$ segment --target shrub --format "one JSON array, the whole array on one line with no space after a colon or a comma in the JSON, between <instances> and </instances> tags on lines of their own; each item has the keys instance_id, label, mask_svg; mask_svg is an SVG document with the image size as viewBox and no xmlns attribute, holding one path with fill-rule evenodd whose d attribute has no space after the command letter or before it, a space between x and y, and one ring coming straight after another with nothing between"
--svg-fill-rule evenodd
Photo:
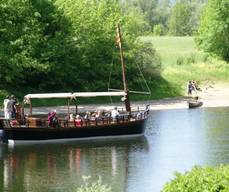
<instances>
[{"instance_id":1,"label":"shrub","mask_svg":"<svg viewBox=\"0 0 229 192\"><path fill-rule=\"evenodd\" d=\"M184 63L184 58L181 56L180 55L177 59L176 64L179 65L183 65Z\"/></svg>"},{"instance_id":2,"label":"shrub","mask_svg":"<svg viewBox=\"0 0 229 192\"><path fill-rule=\"evenodd\" d=\"M178 173L174 174L176 175L174 179L170 182L165 185L162 191L163 192L186 192L184 191L191 192L228 192L229 190L229 165L223 165L214 168L210 167L205 167L203 168L199 167L195 167L189 172L183 173L185 174Z\"/></svg>"},{"instance_id":3,"label":"shrub","mask_svg":"<svg viewBox=\"0 0 229 192\"><path fill-rule=\"evenodd\" d=\"M159 36L163 35L164 32L164 28L162 24L159 24L155 25L153 29L153 33L155 36Z\"/></svg>"},{"instance_id":4,"label":"shrub","mask_svg":"<svg viewBox=\"0 0 229 192\"><path fill-rule=\"evenodd\" d=\"M110 186L103 184L102 185L102 181L101 177L96 181L91 183L89 182L90 178L90 176L86 177L83 177L84 183L81 187L77 188L76 192L112 192L112 190Z\"/></svg>"},{"instance_id":5,"label":"shrub","mask_svg":"<svg viewBox=\"0 0 229 192\"><path fill-rule=\"evenodd\" d=\"M187 57L186 58L186 64L191 64L196 62L196 55L193 53L191 54Z\"/></svg>"}]
</instances>

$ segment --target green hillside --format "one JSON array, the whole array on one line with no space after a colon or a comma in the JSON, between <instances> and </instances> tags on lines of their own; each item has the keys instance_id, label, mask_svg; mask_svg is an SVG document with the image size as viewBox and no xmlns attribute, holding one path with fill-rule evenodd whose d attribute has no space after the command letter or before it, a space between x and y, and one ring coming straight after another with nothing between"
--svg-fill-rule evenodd
<instances>
[{"instance_id":1,"label":"green hillside","mask_svg":"<svg viewBox=\"0 0 229 192\"><path fill-rule=\"evenodd\" d=\"M222 82L225 83L229 83L229 66L226 62L219 60L215 59L200 51L196 48L195 43L193 37L170 37L166 36L162 37L149 37L142 37L142 41L151 41L161 58L162 62L163 69L162 76L170 85L176 89L176 94L181 95L185 95L185 87L188 80L194 79L202 86L206 86L212 83L218 83ZM172 93L171 96L175 96ZM163 97L163 95L160 96Z\"/></svg>"}]
</instances>

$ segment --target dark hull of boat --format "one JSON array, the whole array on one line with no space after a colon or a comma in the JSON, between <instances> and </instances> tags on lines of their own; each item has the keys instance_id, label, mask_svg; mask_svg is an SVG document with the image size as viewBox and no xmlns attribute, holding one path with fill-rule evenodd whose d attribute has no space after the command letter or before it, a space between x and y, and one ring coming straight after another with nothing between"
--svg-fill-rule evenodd
<instances>
[{"instance_id":1,"label":"dark hull of boat","mask_svg":"<svg viewBox=\"0 0 229 192\"><path fill-rule=\"evenodd\" d=\"M4 128L4 140L14 140L23 141L21 140L30 141L48 140L65 139L82 139L94 137L115 136L143 134L145 129L145 124L147 119L141 119L141 120L130 122L119 124L115 124L95 126L71 128L50 128L46 127L40 128L27 128L29 127L21 128L23 127L17 128Z\"/></svg>"},{"instance_id":2,"label":"dark hull of boat","mask_svg":"<svg viewBox=\"0 0 229 192\"><path fill-rule=\"evenodd\" d=\"M190 108L195 108L199 107L203 105L203 102L199 102L201 101L197 102L188 102L189 109Z\"/></svg>"}]
</instances>

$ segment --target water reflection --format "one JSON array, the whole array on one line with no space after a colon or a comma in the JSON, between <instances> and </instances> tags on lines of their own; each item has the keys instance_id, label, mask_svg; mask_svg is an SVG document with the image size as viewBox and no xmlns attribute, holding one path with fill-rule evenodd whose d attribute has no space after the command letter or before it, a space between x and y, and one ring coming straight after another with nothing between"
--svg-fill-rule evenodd
<instances>
[{"instance_id":1,"label":"water reflection","mask_svg":"<svg viewBox=\"0 0 229 192\"><path fill-rule=\"evenodd\" d=\"M3 191L30 191L74 191L82 182L82 175L91 175L93 179L98 179L98 176L102 176L104 182L111 184L114 191L125 191L128 168L129 154L132 152L140 154L148 151L148 143L146 137L143 137L128 139L101 141L95 141L76 143L48 144L48 145L16 146L12 149L2 145L0 149L4 150L4 155L1 156L1 161L3 161L3 173L0 177L3 182Z\"/></svg>"},{"instance_id":2,"label":"water reflection","mask_svg":"<svg viewBox=\"0 0 229 192\"><path fill-rule=\"evenodd\" d=\"M193 110L183 109L178 110L154 111L147 124L146 136L138 138L97 141L84 142L78 143L66 143L25 146L17 146L11 149L6 146L0 146L0 191L13 192L33 192L74 191L82 182L82 175L91 175L93 179L98 179L98 176L102 176L104 183L111 185L114 192L158 192L162 189L163 185L171 179L175 171L183 172L189 170L196 165L218 165L222 163L229 163L229 108L213 108L205 109L201 108Z\"/></svg>"}]
</instances>

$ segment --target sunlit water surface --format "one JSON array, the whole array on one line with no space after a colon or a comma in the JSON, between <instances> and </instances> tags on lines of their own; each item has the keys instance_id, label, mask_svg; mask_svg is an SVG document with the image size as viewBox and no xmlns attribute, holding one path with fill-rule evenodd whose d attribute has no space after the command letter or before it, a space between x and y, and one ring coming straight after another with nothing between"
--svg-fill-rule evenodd
<instances>
[{"instance_id":1,"label":"sunlit water surface","mask_svg":"<svg viewBox=\"0 0 229 192\"><path fill-rule=\"evenodd\" d=\"M175 171L183 172L189 170L196 165L207 165L214 166L224 163L229 163L229 108L213 108L205 109L201 108L192 110L185 109L179 110L156 111L152 112L147 124L147 129L144 136L136 138L95 141L48 144L36 145L29 145L9 147L5 145L0 145L0 191L9 192L68 192L74 192L83 182L82 176L91 176L90 181L97 180L101 176L103 183L111 185L114 192L159 192L165 183L172 179Z\"/></svg>"}]
</instances>

